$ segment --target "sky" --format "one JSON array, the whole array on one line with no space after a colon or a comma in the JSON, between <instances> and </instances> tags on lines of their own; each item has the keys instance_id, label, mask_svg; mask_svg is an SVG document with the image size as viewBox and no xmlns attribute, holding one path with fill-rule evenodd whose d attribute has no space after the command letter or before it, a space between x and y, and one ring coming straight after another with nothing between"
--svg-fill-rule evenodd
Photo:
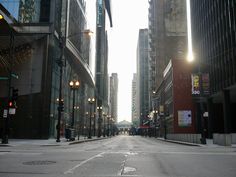
<instances>
[{"instance_id":1,"label":"sky","mask_svg":"<svg viewBox=\"0 0 236 177\"><path fill-rule=\"evenodd\" d=\"M122 121L124 120L131 121L131 107L132 81L133 73L136 73L136 53L139 29L148 28L148 0L111 0L113 25L112 29L110 26L108 16L106 17L108 36L108 62L108 70L109 74L114 73L118 73L119 84L118 91L118 121ZM96 19L96 5L95 0L87 0L87 15L88 19ZM87 28L96 33L96 20L88 20ZM95 58L95 34L92 37L92 58ZM95 61L92 60L92 72L95 73Z\"/></svg>"},{"instance_id":2,"label":"sky","mask_svg":"<svg viewBox=\"0 0 236 177\"><path fill-rule=\"evenodd\" d=\"M108 41L109 51L108 58L109 56L108 71L110 73L118 73L119 84L118 91L118 121L126 120L131 122L131 107L132 85L132 81L133 73L136 73L136 53L139 29L148 28L148 0L112 0L112 9L113 27L108 29Z\"/></svg>"}]
</instances>

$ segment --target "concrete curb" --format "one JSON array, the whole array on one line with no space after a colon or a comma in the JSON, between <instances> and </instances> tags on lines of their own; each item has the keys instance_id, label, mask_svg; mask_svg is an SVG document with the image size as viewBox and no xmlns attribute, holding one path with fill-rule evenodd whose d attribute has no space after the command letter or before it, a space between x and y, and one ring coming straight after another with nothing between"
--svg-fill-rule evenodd
<instances>
[{"instance_id":1,"label":"concrete curb","mask_svg":"<svg viewBox=\"0 0 236 177\"><path fill-rule=\"evenodd\" d=\"M196 146L200 147L202 145L198 144L192 143L180 141L170 140L159 138L156 139L167 142L179 144L191 146Z\"/></svg>"},{"instance_id":2,"label":"concrete curb","mask_svg":"<svg viewBox=\"0 0 236 177\"><path fill-rule=\"evenodd\" d=\"M49 146L61 146L72 145L82 143L93 141L108 139L108 137L96 138L95 137L92 139L85 139L81 138L80 140L70 141L68 141L64 139L61 140L61 142L56 142L56 139L40 140L32 139L34 140L28 139L30 140L24 139L20 139L22 140L16 139L11 139L8 144L1 144L0 142L0 148L3 147L13 147L27 145L40 146L44 147Z\"/></svg>"},{"instance_id":3,"label":"concrete curb","mask_svg":"<svg viewBox=\"0 0 236 177\"><path fill-rule=\"evenodd\" d=\"M79 144L82 143L94 141L100 140L109 139L106 137L104 138L97 138L91 139L87 139L76 141L70 142L69 145Z\"/></svg>"}]
</instances>

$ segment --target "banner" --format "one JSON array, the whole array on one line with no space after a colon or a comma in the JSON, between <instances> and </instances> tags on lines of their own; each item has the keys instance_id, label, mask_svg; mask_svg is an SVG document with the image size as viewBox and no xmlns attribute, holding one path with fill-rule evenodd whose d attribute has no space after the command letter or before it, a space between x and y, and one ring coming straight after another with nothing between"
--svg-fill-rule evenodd
<instances>
[{"instance_id":1,"label":"banner","mask_svg":"<svg viewBox=\"0 0 236 177\"><path fill-rule=\"evenodd\" d=\"M192 95L200 95L200 75L198 74L191 74L192 89Z\"/></svg>"},{"instance_id":2,"label":"banner","mask_svg":"<svg viewBox=\"0 0 236 177\"><path fill-rule=\"evenodd\" d=\"M210 87L209 74L207 73L203 73L202 76L202 92L204 96L211 94L210 93Z\"/></svg>"},{"instance_id":3,"label":"banner","mask_svg":"<svg viewBox=\"0 0 236 177\"><path fill-rule=\"evenodd\" d=\"M206 96L210 94L210 84L209 73L202 73L200 74L193 74L191 75L192 95L196 96L200 96L201 93L201 96Z\"/></svg>"}]
</instances>

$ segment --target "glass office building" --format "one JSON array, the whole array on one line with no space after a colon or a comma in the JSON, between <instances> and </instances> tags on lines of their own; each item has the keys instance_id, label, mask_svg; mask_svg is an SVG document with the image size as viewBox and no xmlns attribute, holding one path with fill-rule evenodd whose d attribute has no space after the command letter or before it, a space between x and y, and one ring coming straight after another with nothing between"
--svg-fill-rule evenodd
<instances>
[{"instance_id":1,"label":"glass office building","mask_svg":"<svg viewBox=\"0 0 236 177\"><path fill-rule=\"evenodd\" d=\"M44 138L55 137L56 133L56 125L58 122L58 107L60 68L58 64L59 59L63 59L62 90L62 97L64 101L64 110L62 114L61 127L61 135L63 135L66 124L71 124L71 116L74 108L72 105L73 92L69 86L69 81L74 80L79 80L80 86L75 95L75 106L80 110L74 110L75 120L75 128L78 129L85 125L85 115L88 106L86 101L88 96L92 96L95 83L91 67L92 59L90 53L91 52L90 43L91 37L87 35L87 19L85 15L88 7L85 0L74 1L45 0L0 0L0 7L1 12L5 12L4 16L11 19L13 17L12 22L7 21L5 28L13 32L11 37L9 32L7 36L3 36L3 31L0 31L0 67L0 75L7 75L7 67L12 61L14 64L11 70L19 75L19 79L12 79L10 86L19 89L19 94L16 113L9 123L10 133L10 137L15 138ZM5 81L1 81L0 95L0 99L7 107L7 95L8 83ZM10 47L10 38L13 39L13 57L9 57ZM62 47L60 42L63 37L64 54L61 58L62 52ZM0 112L3 113L3 108Z\"/></svg>"},{"instance_id":2,"label":"glass office building","mask_svg":"<svg viewBox=\"0 0 236 177\"><path fill-rule=\"evenodd\" d=\"M195 0L191 0L191 7L192 30L193 40L193 49L196 56L195 57L198 62L198 66L201 70L201 72L209 72L210 80L210 95L206 97L208 105L209 117L206 121L208 128L208 136L212 138L212 134L218 136L215 134L228 134L236 132L236 121L235 117L236 113L235 109L236 103L236 37L236 1L232 0L228 1L214 0L203 1Z\"/></svg>"}]
</instances>

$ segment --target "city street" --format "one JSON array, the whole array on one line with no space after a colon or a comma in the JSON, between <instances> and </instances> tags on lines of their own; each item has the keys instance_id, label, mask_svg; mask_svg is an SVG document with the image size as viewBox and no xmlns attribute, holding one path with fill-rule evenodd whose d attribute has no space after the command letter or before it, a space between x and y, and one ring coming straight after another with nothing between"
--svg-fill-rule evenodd
<instances>
[{"instance_id":1,"label":"city street","mask_svg":"<svg viewBox=\"0 0 236 177\"><path fill-rule=\"evenodd\" d=\"M236 177L236 148L232 147L214 146L190 146L167 142L153 138L136 136L121 135L116 137L101 140L69 145L65 143L53 144L32 144L28 143L9 146L0 146L0 177L59 177L63 176L74 177L107 177L124 176L129 177L133 176L144 177L228 177Z\"/></svg>"}]
</instances>

